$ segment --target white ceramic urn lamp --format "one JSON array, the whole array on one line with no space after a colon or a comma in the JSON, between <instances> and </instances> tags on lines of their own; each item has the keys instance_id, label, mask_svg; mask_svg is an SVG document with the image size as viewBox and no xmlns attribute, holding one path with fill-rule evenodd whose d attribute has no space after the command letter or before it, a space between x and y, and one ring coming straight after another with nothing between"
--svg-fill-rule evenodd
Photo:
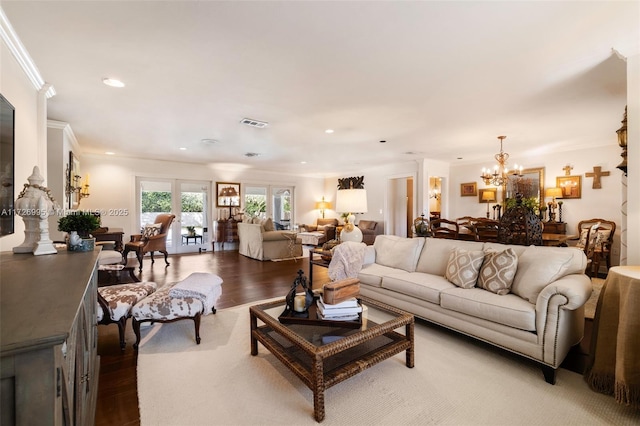
<instances>
[{"instance_id":1,"label":"white ceramic urn lamp","mask_svg":"<svg viewBox=\"0 0 640 426\"><path fill-rule=\"evenodd\" d=\"M340 234L340 240L345 241L362 242L363 238L361 230L355 226L355 217L354 213L367 213L367 195L365 189L338 189L336 197L336 211L350 214L346 218L345 225Z\"/></svg>"}]
</instances>

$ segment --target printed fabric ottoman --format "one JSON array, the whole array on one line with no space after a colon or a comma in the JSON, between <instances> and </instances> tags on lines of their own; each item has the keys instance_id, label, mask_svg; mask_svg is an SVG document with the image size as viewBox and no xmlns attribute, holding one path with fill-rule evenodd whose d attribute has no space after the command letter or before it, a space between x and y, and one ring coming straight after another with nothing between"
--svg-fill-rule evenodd
<instances>
[{"instance_id":1,"label":"printed fabric ottoman","mask_svg":"<svg viewBox=\"0 0 640 426\"><path fill-rule=\"evenodd\" d=\"M140 341L140 324L144 322L172 322L185 319L190 319L194 320L196 344L200 344L201 339L199 333L201 315L211 313L215 314L216 310L214 305L221 294L221 279L213 274L197 273L180 282L168 284L138 302L132 309L131 314L133 318L133 328L137 339L133 349L137 349ZM182 296L174 288L188 281L197 274L201 280L208 279L209 283L206 297L198 297L198 294Z\"/></svg>"}]
</instances>

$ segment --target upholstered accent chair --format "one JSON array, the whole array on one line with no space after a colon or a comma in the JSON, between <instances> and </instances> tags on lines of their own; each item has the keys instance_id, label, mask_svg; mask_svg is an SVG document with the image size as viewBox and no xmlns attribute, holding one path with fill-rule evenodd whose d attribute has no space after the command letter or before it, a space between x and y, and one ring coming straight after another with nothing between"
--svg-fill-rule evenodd
<instances>
[{"instance_id":1,"label":"upholstered accent chair","mask_svg":"<svg viewBox=\"0 0 640 426\"><path fill-rule=\"evenodd\" d=\"M157 286L155 282L141 282L137 283L123 284L101 287L98 288L97 308L97 323L101 325L106 325L114 323L118 325L120 345L121 350L124 351L125 347L125 329L127 320L131 315L132 309L134 305L155 291Z\"/></svg>"},{"instance_id":2,"label":"upholstered accent chair","mask_svg":"<svg viewBox=\"0 0 640 426\"><path fill-rule=\"evenodd\" d=\"M602 260L605 262L607 271L611 266L611 249L616 228L616 223L605 219L593 218L595 219L583 220L578 223L578 232L579 238L575 246L585 251L588 259L592 261L591 267L596 277ZM592 228L597 225L596 229Z\"/></svg>"},{"instance_id":3,"label":"upholstered accent chair","mask_svg":"<svg viewBox=\"0 0 640 426\"><path fill-rule=\"evenodd\" d=\"M312 225L302 224L298 227L300 232L314 232L319 231L324 232L325 235L324 242L331 240L336 239L336 228L338 225L338 219L330 219L318 218L316 220L316 224Z\"/></svg>"},{"instance_id":4,"label":"upholstered accent chair","mask_svg":"<svg viewBox=\"0 0 640 426\"><path fill-rule=\"evenodd\" d=\"M154 263L154 259L153 255L155 251L163 252L166 265L169 266L167 249L166 248L166 242L169 229L176 216L172 214L160 214L156 216L154 224L146 225L142 234L137 234L131 235L130 242L125 244L123 256L126 262L128 253L131 251L135 252L139 263L139 271L142 271L143 261L143 257L146 253L150 253L152 263Z\"/></svg>"},{"instance_id":5,"label":"upholstered accent chair","mask_svg":"<svg viewBox=\"0 0 640 426\"><path fill-rule=\"evenodd\" d=\"M373 245L374 242L377 235L380 233L377 228L378 222L374 221L366 220L360 220L357 225L357 226L361 231L363 235L363 242L368 245Z\"/></svg>"}]
</instances>

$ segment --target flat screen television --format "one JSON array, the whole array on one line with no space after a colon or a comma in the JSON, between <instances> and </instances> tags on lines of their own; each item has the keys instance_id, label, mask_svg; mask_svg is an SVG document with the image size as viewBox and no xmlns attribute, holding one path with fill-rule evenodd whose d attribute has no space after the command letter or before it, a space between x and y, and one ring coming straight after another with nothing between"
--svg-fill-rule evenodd
<instances>
[{"instance_id":1,"label":"flat screen television","mask_svg":"<svg viewBox=\"0 0 640 426\"><path fill-rule=\"evenodd\" d=\"M0 236L8 235L14 233L14 202L15 196L14 173L15 124L15 109L1 93L0 95Z\"/></svg>"}]
</instances>

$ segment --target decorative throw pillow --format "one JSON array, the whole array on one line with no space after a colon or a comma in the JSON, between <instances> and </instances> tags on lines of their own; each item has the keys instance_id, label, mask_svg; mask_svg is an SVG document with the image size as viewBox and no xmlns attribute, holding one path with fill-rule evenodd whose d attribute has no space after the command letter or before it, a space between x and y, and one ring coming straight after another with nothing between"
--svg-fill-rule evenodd
<instances>
[{"instance_id":1,"label":"decorative throw pillow","mask_svg":"<svg viewBox=\"0 0 640 426\"><path fill-rule=\"evenodd\" d=\"M595 242L595 248L597 249L601 249L603 244L607 242L608 242L609 239L611 234L611 230L607 230L603 229L597 231L597 234Z\"/></svg>"},{"instance_id":2,"label":"decorative throw pillow","mask_svg":"<svg viewBox=\"0 0 640 426\"><path fill-rule=\"evenodd\" d=\"M577 248L584 249L584 248L586 244L587 237L589 230L587 229L583 229L582 231L581 229L580 237L578 242L576 245Z\"/></svg>"},{"instance_id":3,"label":"decorative throw pillow","mask_svg":"<svg viewBox=\"0 0 640 426\"><path fill-rule=\"evenodd\" d=\"M449 281L457 286L467 289L475 287L479 272L482 265L485 255L483 251L469 251L462 249L454 248L450 254L445 273L445 278Z\"/></svg>"},{"instance_id":4,"label":"decorative throw pillow","mask_svg":"<svg viewBox=\"0 0 640 426\"><path fill-rule=\"evenodd\" d=\"M271 218L266 218L262 223L263 226L265 231L274 231L275 229L275 227Z\"/></svg>"},{"instance_id":5,"label":"decorative throw pillow","mask_svg":"<svg viewBox=\"0 0 640 426\"><path fill-rule=\"evenodd\" d=\"M484 261L480 270L478 281L478 286L484 289L500 295L505 295L509 293L515 276L517 271L518 257L514 250L510 248L501 252L491 251L485 251Z\"/></svg>"},{"instance_id":6,"label":"decorative throw pillow","mask_svg":"<svg viewBox=\"0 0 640 426\"><path fill-rule=\"evenodd\" d=\"M158 223L154 224L149 224L145 225L142 232L142 236L145 240L157 235L159 235L162 227L162 223Z\"/></svg>"}]
</instances>

